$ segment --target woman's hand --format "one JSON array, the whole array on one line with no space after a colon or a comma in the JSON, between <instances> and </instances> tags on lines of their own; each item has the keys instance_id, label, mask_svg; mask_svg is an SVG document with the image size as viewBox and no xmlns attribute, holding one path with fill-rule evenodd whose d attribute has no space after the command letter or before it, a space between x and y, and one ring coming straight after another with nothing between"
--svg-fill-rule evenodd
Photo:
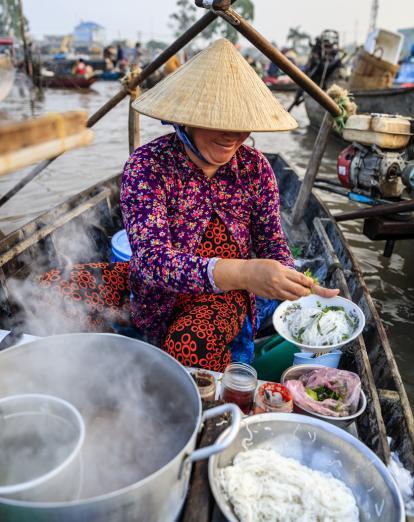
<instances>
[{"instance_id":1,"label":"woman's hand","mask_svg":"<svg viewBox=\"0 0 414 522\"><path fill-rule=\"evenodd\" d=\"M214 276L216 284L221 290L243 289L262 297L281 300L294 300L314 293L324 297L332 297L338 295L339 290L326 289L316 285L312 279L293 269L286 267L277 261L268 259L252 259L248 260L219 260L214 271Z\"/></svg>"}]
</instances>

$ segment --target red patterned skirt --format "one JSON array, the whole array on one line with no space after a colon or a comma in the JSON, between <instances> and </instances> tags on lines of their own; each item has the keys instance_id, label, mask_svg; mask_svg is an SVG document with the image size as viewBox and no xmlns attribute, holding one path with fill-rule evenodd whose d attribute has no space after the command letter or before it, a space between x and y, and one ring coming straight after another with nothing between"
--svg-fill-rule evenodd
<instances>
[{"instance_id":1,"label":"red patterned skirt","mask_svg":"<svg viewBox=\"0 0 414 522\"><path fill-rule=\"evenodd\" d=\"M220 294L180 295L177 299L173 315L173 319L168 328L167 335L162 348L184 365L199 366L203 368L222 372L232 358L228 345L236 337L244 322L249 306L247 293L243 291L231 291ZM128 277L128 263L90 263L75 265L66 273L56 269L45 273L39 280L40 288L49 290L45 297L52 306L62 308L68 325L67 330L78 331L114 331L114 325L129 325L130 293ZM238 246L219 217L214 214L210 222L196 253L202 257L239 258Z\"/></svg>"}]
</instances>

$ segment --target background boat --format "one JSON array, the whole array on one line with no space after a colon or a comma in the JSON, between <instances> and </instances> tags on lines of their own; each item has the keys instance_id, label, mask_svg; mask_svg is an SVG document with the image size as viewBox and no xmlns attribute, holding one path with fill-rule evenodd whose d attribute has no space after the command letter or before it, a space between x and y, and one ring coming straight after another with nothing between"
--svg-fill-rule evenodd
<instances>
[{"instance_id":1,"label":"background boat","mask_svg":"<svg viewBox=\"0 0 414 522\"><path fill-rule=\"evenodd\" d=\"M98 76L93 76L89 78L86 78L82 76L64 75L61 76L57 75L51 76L47 76L43 75L41 78L42 85L45 87L54 88L81 89L87 89L94 83L98 80Z\"/></svg>"},{"instance_id":2,"label":"background boat","mask_svg":"<svg viewBox=\"0 0 414 522\"><path fill-rule=\"evenodd\" d=\"M367 90L356 91L351 93L358 107L358 114L367 113L396 114L412 117L414 113L414 86L406 88L404 87L397 87L386 89ZM320 127L325 112L315 100L305 94L305 106L308 117L312 125Z\"/></svg>"}]
</instances>

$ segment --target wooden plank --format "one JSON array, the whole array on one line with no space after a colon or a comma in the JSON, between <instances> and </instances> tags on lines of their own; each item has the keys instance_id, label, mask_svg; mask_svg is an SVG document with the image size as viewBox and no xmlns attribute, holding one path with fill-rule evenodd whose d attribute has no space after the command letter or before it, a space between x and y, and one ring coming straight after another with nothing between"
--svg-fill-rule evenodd
<instances>
[{"instance_id":1,"label":"wooden plank","mask_svg":"<svg viewBox=\"0 0 414 522\"><path fill-rule=\"evenodd\" d=\"M364 220L363 233L372 240L385 240L392 239L396 240L407 239L414 239L414 221L404 221L386 220L382 218L374 217L376 218L369 218Z\"/></svg>"},{"instance_id":2,"label":"wooden plank","mask_svg":"<svg viewBox=\"0 0 414 522\"><path fill-rule=\"evenodd\" d=\"M104 189L89 200L60 217L53 223L42 228L30 237L22 241L0 256L0 268L4 265L23 252L27 249L46 237L56 230L77 217L89 209L94 207L100 202L109 196L109 189Z\"/></svg>"},{"instance_id":3,"label":"wooden plank","mask_svg":"<svg viewBox=\"0 0 414 522\"><path fill-rule=\"evenodd\" d=\"M208 473L208 459L194 463L194 465L186 502L179 522L210 522L212 515L214 504L214 499L209 486ZM214 443L219 435L228 427L228 416L221 416L216 418L210 419L206 422L197 446L198 448L208 446ZM215 401L208 404L208 409L223 403L223 401Z\"/></svg>"},{"instance_id":4,"label":"wooden plank","mask_svg":"<svg viewBox=\"0 0 414 522\"><path fill-rule=\"evenodd\" d=\"M50 141L30 146L6 153L0 154L0 175L8 174L44 159L50 158L72 149L88 145L92 142L94 135L90 129L84 129L82 132Z\"/></svg>"},{"instance_id":5,"label":"wooden plank","mask_svg":"<svg viewBox=\"0 0 414 522\"><path fill-rule=\"evenodd\" d=\"M43 143L55 140L57 138L63 138L83 131L86 127L87 115L86 111L71 111L64 113L53 113L37 118L29 119L17 122L7 123L0 125L0 155Z\"/></svg>"},{"instance_id":6,"label":"wooden plank","mask_svg":"<svg viewBox=\"0 0 414 522\"><path fill-rule=\"evenodd\" d=\"M384 421L382 415L381 407L364 339L361 334L356 341L358 348L354 353L359 375L362 383L362 387L367 391L369 398L367 410L371 412L371 419L375 419L376 423L375 428L377 432L372 434L372 439L378 438L377 453L384 462L389 462L390 458L390 450L387 439L387 435ZM352 300L342 267L331 242L326 232L323 222L320 218L316 217L314 220L314 228L323 246L323 252L332 268L332 274L336 277L337 285L341 290L346 298Z\"/></svg>"}]
</instances>

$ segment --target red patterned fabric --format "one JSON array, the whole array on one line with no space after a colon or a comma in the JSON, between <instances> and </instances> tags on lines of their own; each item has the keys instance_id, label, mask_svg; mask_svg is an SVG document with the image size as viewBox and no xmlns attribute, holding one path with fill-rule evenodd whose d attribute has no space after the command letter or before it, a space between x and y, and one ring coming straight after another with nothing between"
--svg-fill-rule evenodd
<instances>
[{"instance_id":1,"label":"red patterned fabric","mask_svg":"<svg viewBox=\"0 0 414 522\"><path fill-rule=\"evenodd\" d=\"M202 294L197 296L187 295L180 296L176 302L172 321L169 326L163 348L171 355L181 363L187 366L197 366L207 369L222 372L230 361L231 355L228 345L236 337L244 322L248 309L249 298L247 293L243 291L232 291L221 294ZM223 222L217 215L213 215L196 254L204 257L238 258L239 254L237 245L227 230Z\"/></svg>"},{"instance_id":2,"label":"red patterned fabric","mask_svg":"<svg viewBox=\"0 0 414 522\"><path fill-rule=\"evenodd\" d=\"M41 288L50 290L45 295L45 299L49 300L51 305L62 307L71 330L86 331L111 331L113 323L129 324L130 306L130 296L128 272L129 263L102 263L74 264L67 273L57 269L51 270L40 277L38 282Z\"/></svg>"}]
</instances>

